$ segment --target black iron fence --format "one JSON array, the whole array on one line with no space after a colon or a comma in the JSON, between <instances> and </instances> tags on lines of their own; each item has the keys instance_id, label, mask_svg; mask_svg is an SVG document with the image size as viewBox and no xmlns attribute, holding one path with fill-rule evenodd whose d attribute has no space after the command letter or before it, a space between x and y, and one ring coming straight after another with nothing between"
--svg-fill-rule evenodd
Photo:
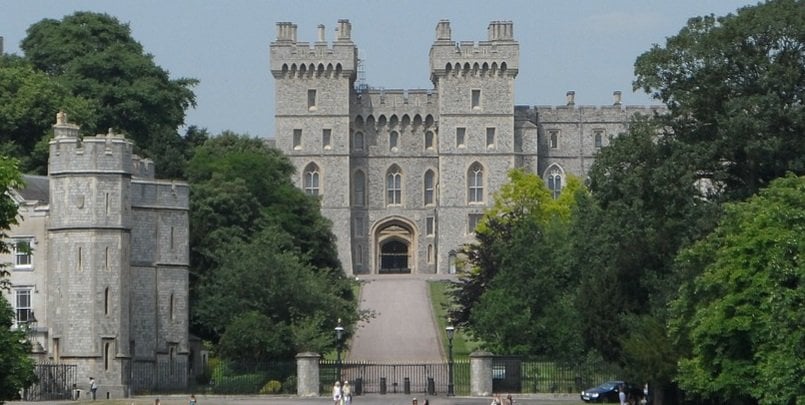
<instances>
[{"instance_id":1,"label":"black iron fence","mask_svg":"<svg viewBox=\"0 0 805 405\"><path fill-rule=\"evenodd\" d=\"M417 393L426 393L430 395L445 395L448 389L449 379L449 366L447 362L434 363L387 364L383 363L359 362L342 362L340 367L341 371L341 380L346 380L350 382L354 395L372 394ZM453 376L454 392L458 395L467 394L470 390L470 368L469 361L464 360L453 362ZM320 392L327 395L338 378L338 362L329 360L321 360L320 365Z\"/></svg>"},{"instance_id":2,"label":"black iron fence","mask_svg":"<svg viewBox=\"0 0 805 405\"><path fill-rule=\"evenodd\" d=\"M23 400L28 401L67 400L72 399L73 390L77 382L77 365L54 363L40 363L35 365L34 371L37 377L37 382L23 391Z\"/></svg>"},{"instance_id":3,"label":"black iron fence","mask_svg":"<svg viewBox=\"0 0 805 405\"><path fill-rule=\"evenodd\" d=\"M582 390L619 377L621 373L621 368L598 359L584 359L572 362L541 358L496 357L493 361L493 388L494 392L551 393L565 393L578 392Z\"/></svg>"},{"instance_id":4,"label":"black iron fence","mask_svg":"<svg viewBox=\"0 0 805 405\"><path fill-rule=\"evenodd\" d=\"M126 371L130 372L130 387L132 395L140 395L158 393L184 392L188 386L188 378L189 372L187 359L183 358L175 358L173 359L159 359L155 361L134 361L129 364Z\"/></svg>"}]
</instances>

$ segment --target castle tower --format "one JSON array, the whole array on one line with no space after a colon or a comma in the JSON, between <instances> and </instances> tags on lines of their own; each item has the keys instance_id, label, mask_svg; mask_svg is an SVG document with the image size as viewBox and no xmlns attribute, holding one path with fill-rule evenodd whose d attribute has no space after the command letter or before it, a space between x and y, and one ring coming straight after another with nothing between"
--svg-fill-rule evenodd
<instances>
[{"instance_id":1,"label":"castle tower","mask_svg":"<svg viewBox=\"0 0 805 405\"><path fill-rule=\"evenodd\" d=\"M449 21L443 20L437 24L436 38L430 50L430 63L431 79L439 94L439 170L440 174L438 236L438 244L441 248L439 259L439 272L449 272L450 265L445 250L456 249L473 238L473 231L485 208L492 204L491 197L499 186L506 183L508 170L523 164L521 134L515 134L514 117L514 83L519 67L519 44L513 39L513 23L509 21L493 21L488 25L488 39L477 43L470 41L452 41Z\"/></svg>"},{"instance_id":2,"label":"castle tower","mask_svg":"<svg viewBox=\"0 0 805 405\"><path fill-rule=\"evenodd\" d=\"M287 22L277 23L277 38L270 46L270 60L271 72L275 80L275 101L276 146L288 156L297 169L295 183L307 193L320 196L323 215L331 219L342 264L347 273L351 270L349 233L350 227L350 101L357 72L358 58L357 49L351 38L351 23L347 20L338 20L335 40L331 45L326 42L324 25L318 27L317 41L312 44L297 41L297 25Z\"/></svg>"},{"instance_id":3,"label":"castle tower","mask_svg":"<svg viewBox=\"0 0 805 405\"><path fill-rule=\"evenodd\" d=\"M78 364L78 380L83 383L93 376L109 392L116 397L122 396L125 390L124 366L129 358L130 314L129 276L131 229L131 212L125 202L129 200L129 185L132 168L132 144L115 133L80 139L78 126L67 123L64 113L59 113L54 129L55 137L50 143L49 180L50 209L48 233L51 288L48 301L53 360Z\"/></svg>"}]
</instances>

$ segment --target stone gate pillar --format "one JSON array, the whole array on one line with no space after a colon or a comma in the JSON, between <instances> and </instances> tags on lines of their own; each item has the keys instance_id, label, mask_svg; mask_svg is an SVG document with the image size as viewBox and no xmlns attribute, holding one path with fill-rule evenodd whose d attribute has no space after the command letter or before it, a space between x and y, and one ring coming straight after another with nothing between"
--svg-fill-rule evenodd
<instances>
[{"instance_id":1,"label":"stone gate pillar","mask_svg":"<svg viewBox=\"0 0 805 405\"><path fill-rule=\"evenodd\" d=\"M493 357L493 353L482 351L478 351L470 354L470 391L472 396L487 396L492 395L493 391L492 365Z\"/></svg>"},{"instance_id":2,"label":"stone gate pillar","mask_svg":"<svg viewBox=\"0 0 805 405\"><path fill-rule=\"evenodd\" d=\"M319 371L319 365L320 355L316 353L307 352L297 354L296 358L297 362L297 395L301 397L311 397L319 395L320 376Z\"/></svg>"}]
</instances>

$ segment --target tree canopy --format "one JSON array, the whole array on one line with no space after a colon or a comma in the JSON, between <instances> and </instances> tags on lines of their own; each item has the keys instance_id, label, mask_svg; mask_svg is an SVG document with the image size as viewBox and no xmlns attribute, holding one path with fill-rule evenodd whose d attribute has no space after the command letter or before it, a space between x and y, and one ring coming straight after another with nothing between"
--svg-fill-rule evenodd
<instances>
[{"instance_id":1,"label":"tree canopy","mask_svg":"<svg viewBox=\"0 0 805 405\"><path fill-rule=\"evenodd\" d=\"M757 195L745 202L728 204L717 229L706 238L682 252L676 264L680 271L693 277L682 286L672 306L671 331L680 347L690 348L680 361L678 380L682 388L691 394L725 403L751 399L762 404L789 404L805 402L805 309L805 262L802 258L805 251L805 178L791 175L774 181Z\"/></svg>"},{"instance_id":2,"label":"tree canopy","mask_svg":"<svg viewBox=\"0 0 805 405\"><path fill-rule=\"evenodd\" d=\"M192 89L198 81L187 78L171 79L167 71L155 64L152 56L146 53L141 45L132 38L129 26L106 14L87 12L77 12L60 20L45 19L30 26L21 44L26 59L39 71L52 78L66 95L84 100L87 104L81 106L85 114L74 115L84 131L94 134L107 132L107 128L113 128L131 138L140 149L141 153L155 160L160 175L176 176L181 174L164 170L177 170L170 162L183 154L184 143L177 130L184 122L186 109L195 106L195 96ZM21 133L16 138L24 139L41 135ZM59 106L67 109L70 105Z\"/></svg>"},{"instance_id":3,"label":"tree canopy","mask_svg":"<svg viewBox=\"0 0 805 405\"><path fill-rule=\"evenodd\" d=\"M581 340L578 333L578 317L573 308L570 291L575 290L570 280L573 276L568 270L566 252L568 224L576 193L582 189L579 180L571 178L559 198L554 200L544 181L537 176L520 170L514 170L509 173L509 181L494 196L495 204L485 214L476 231L477 242L465 246L462 252L468 259L470 270L462 275L453 293L457 306L450 311L454 322L465 327L484 342L485 348L499 353L516 354L549 354L570 358L581 351ZM507 322L499 322L504 317Z\"/></svg>"},{"instance_id":4,"label":"tree canopy","mask_svg":"<svg viewBox=\"0 0 805 405\"><path fill-rule=\"evenodd\" d=\"M219 343L219 353L233 359L280 356L289 356L299 350L322 350L332 346L332 330L340 317L348 328L358 319L357 307L350 283L341 269L330 224L320 213L318 200L294 186L290 178L293 168L289 160L262 140L232 133L223 133L197 146L187 169L191 190L191 263L195 272L192 283L194 304L192 308L194 329L201 335Z\"/></svg>"}]
</instances>

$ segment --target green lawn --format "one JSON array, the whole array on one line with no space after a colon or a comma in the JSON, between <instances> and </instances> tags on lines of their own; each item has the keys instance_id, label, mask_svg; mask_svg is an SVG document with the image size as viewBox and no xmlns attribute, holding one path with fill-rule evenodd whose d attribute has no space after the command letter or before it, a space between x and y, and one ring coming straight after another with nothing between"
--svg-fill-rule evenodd
<instances>
[{"instance_id":1,"label":"green lawn","mask_svg":"<svg viewBox=\"0 0 805 405\"><path fill-rule=\"evenodd\" d=\"M445 353L448 352L448 343L445 328L447 325L447 309L450 298L447 293L450 286L449 281L433 281L429 283L431 300L435 318L440 331L440 335ZM454 359L458 360L463 359L468 359L470 353L479 349L480 343L457 328L453 341L453 351Z\"/></svg>"}]
</instances>

